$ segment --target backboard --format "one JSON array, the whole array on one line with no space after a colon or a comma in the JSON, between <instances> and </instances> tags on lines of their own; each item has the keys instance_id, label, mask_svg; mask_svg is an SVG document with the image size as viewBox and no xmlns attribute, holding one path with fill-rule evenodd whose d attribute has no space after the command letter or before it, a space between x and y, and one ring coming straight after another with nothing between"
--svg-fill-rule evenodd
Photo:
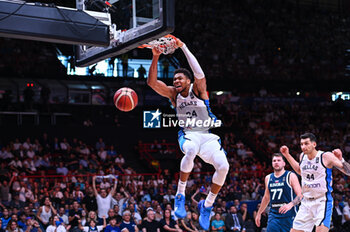
<instances>
[{"instance_id":1,"label":"backboard","mask_svg":"<svg viewBox=\"0 0 350 232\"><path fill-rule=\"evenodd\" d=\"M111 0L107 1L93 0L76 0L76 5L77 9L82 10L94 16L103 22L110 26L110 45L107 47L85 46L76 46L75 56L76 62L76 66L81 67L88 66L102 60L125 53L145 43L161 37L174 31L175 19L175 0Z\"/></svg>"}]
</instances>

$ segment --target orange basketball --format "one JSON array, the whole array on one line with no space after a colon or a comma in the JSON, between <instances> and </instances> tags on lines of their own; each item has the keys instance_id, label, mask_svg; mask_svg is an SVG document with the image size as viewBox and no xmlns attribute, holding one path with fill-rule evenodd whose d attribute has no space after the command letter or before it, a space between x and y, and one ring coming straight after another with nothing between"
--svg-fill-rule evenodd
<instances>
[{"instance_id":1,"label":"orange basketball","mask_svg":"<svg viewBox=\"0 0 350 232\"><path fill-rule=\"evenodd\" d=\"M133 89L127 87L123 87L116 91L116 92L114 95L114 103L115 105L119 110L127 112L133 110L136 106L138 102L138 97L136 93Z\"/></svg>"}]
</instances>

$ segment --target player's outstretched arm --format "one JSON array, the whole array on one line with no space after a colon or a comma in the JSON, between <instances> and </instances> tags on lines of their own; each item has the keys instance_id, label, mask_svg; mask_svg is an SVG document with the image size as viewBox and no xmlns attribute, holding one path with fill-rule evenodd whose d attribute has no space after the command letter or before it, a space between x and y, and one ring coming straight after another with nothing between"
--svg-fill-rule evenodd
<instances>
[{"instance_id":1,"label":"player's outstretched arm","mask_svg":"<svg viewBox=\"0 0 350 232\"><path fill-rule=\"evenodd\" d=\"M267 175L265 178L265 192L261 202L261 204L256 216L255 221L257 227L261 227L260 226L261 215L265 210L270 201L270 193L268 189L268 183L270 176L271 175Z\"/></svg>"},{"instance_id":2,"label":"player's outstretched arm","mask_svg":"<svg viewBox=\"0 0 350 232\"><path fill-rule=\"evenodd\" d=\"M207 89L205 75L201 67L196 58L187 47L181 40L177 38L176 41L178 47L180 47L186 57L187 60L194 74L194 87L198 92L199 96L203 99L208 99L207 93Z\"/></svg>"},{"instance_id":3,"label":"player's outstretched arm","mask_svg":"<svg viewBox=\"0 0 350 232\"><path fill-rule=\"evenodd\" d=\"M296 195L296 197L289 203L281 207L280 206L279 213L284 214L288 212L291 208L299 204L303 198L301 187L299 183L299 181L297 177L294 173L291 173L290 176L290 185L291 185L293 190Z\"/></svg>"},{"instance_id":4,"label":"player's outstretched arm","mask_svg":"<svg viewBox=\"0 0 350 232\"><path fill-rule=\"evenodd\" d=\"M344 159L342 156L342 152L340 149L336 149L331 152L327 152L323 154L323 161L326 167L329 168L335 167L345 174L349 176L350 176L350 164L344 160Z\"/></svg>"},{"instance_id":5,"label":"player's outstretched arm","mask_svg":"<svg viewBox=\"0 0 350 232\"><path fill-rule=\"evenodd\" d=\"M289 148L287 146L283 145L280 149L280 151L287 160L294 170L294 171L300 175L301 173L300 167L298 162L291 156L289 152Z\"/></svg>"},{"instance_id":6,"label":"player's outstretched arm","mask_svg":"<svg viewBox=\"0 0 350 232\"><path fill-rule=\"evenodd\" d=\"M166 97L173 101L173 99L175 95L175 91L174 87L170 86L168 86L163 82L157 79L157 76L158 72L157 68L159 57L161 53L155 48L152 49L153 56L151 65L149 69L149 74L147 80L147 84L155 91L162 96Z\"/></svg>"}]
</instances>

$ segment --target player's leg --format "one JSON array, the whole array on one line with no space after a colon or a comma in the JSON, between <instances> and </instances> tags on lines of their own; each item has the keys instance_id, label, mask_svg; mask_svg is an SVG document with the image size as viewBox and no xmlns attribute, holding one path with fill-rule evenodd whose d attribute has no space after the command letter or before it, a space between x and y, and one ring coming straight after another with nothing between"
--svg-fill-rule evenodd
<instances>
[{"instance_id":1,"label":"player's leg","mask_svg":"<svg viewBox=\"0 0 350 232\"><path fill-rule=\"evenodd\" d=\"M218 135L212 134L206 134L205 137L206 142L201 145L199 153L200 158L204 160L207 163L213 165L215 169L215 173L213 175L211 188L209 193L205 201L205 207L211 207L215 200L216 196L225 182L226 176L228 172L229 168L229 164L227 160L226 154L221 145L220 139ZM213 199L213 195L215 196Z\"/></svg>"},{"instance_id":2,"label":"player's leg","mask_svg":"<svg viewBox=\"0 0 350 232\"><path fill-rule=\"evenodd\" d=\"M199 222L202 228L206 230L209 230L210 216L212 206L216 199L217 195L224 183L229 169L229 165L226 157L226 153L224 151L221 146L219 137L213 134L209 134L205 137L209 137L205 143L201 145L199 156L206 162L213 165L215 169L215 172L212 179L212 183L210 191L207 196L205 200L199 202L198 206L200 213Z\"/></svg>"},{"instance_id":3,"label":"player's leg","mask_svg":"<svg viewBox=\"0 0 350 232\"><path fill-rule=\"evenodd\" d=\"M213 175L211 187L210 191L208 195L205 200L205 207L211 207L213 204L217 195L224 184L229 169L229 165L226 156L225 152L222 150L218 150L220 151L215 152L212 158L211 162L207 162L213 165L215 169L215 173Z\"/></svg>"},{"instance_id":4,"label":"player's leg","mask_svg":"<svg viewBox=\"0 0 350 232\"><path fill-rule=\"evenodd\" d=\"M316 226L316 232L328 232L330 228L332 216L333 208L333 199L331 195L329 193L328 198L324 197L319 198L315 200L314 199L315 204L314 208L313 208L315 216Z\"/></svg>"},{"instance_id":5,"label":"player's leg","mask_svg":"<svg viewBox=\"0 0 350 232\"><path fill-rule=\"evenodd\" d=\"M312 231L313 228L315 223L314 222L314 215L312 211L311 210L313 206L312 204L313 202L304 198L302 201L298 211L295 218L293 222L293 227L291 231L292 232L304 232Z\"/></svg>"},{"instance_id":6,"label":"player's leg","mask_svg":"<svg viewBox=\"0 0 350 232\"><path fill-rule=\"evenodd\" d=\"M198 138L197 138L191 134L187 135L180 131L179 134L179 144L180 148L184 154L184 155L181 161L180 168L180 176L178 184L177 191L175 198L175 207L174 205L175 216L179 218L184 218L187 214L185 208L185 191L187 183L188 178L193 168L194 164L194 160L199 151L199 147Z\"/></svg>"},{"instance_id":7,"label":"player's leg","mask_svg":"<svg viewBox=\"0 0 350 232\"><path fill-rule=\"evenodd\" d=\"M277 218L277 220L275 220L274 225L274 226L279 229L276 231L284 232L288 232L292 229L293 221L294 216L293 218L289 217L284 217L282 218ZM268 229L267 231L269 231Z\"/></svg>"},{"instance_id":8,"label":"player's leg","mask_svg":"<svg viewBox=\"0 0 350 232\"><path fill-rule=\"evenodd\" d=\"M267 228L266 228L268 232L289 232L291 227L292 227L292 222L291 218L286 218L276 217L275 214L271 213L270 213L268 217Z\"/></svg>"}]
</instances>

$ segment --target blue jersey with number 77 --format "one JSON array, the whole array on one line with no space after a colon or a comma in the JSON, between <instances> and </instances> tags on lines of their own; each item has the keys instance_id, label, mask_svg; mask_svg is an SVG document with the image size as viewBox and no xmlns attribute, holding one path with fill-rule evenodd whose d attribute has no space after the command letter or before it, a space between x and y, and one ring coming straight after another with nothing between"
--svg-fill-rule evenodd
<instances>
[{"instance_id":1,"label":"blue jersey with number 77","mask_svg":"<svg viewBox=\"0 0 350 232\"><path fill-rule=\"evenodd\" d=\"M270 213L274 214L274 216L279 217L294 217L296 214L297 210L297 206L291 208L288 212L284 214L280 214L279 212L279 208L286 204L287 204L292 201L296 196L290 184L290 171L285 171L284 174L279 177L275 177L274 173L270 173L268 183L268 188L270 195Z\"/></svg>"}]
</instances>

